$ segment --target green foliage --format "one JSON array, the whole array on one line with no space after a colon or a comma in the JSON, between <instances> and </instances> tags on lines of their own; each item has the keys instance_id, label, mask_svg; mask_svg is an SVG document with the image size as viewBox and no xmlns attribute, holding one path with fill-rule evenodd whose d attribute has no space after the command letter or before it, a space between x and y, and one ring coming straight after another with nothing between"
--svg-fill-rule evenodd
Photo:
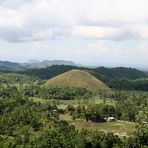
<instances>
[{"instance_id":1,"label":"green foliage","mask_svg":"<svg viewBox=\"0 0 148 148\"><path fill-rule=\"evenodd\" d=\"M44 79L49 79L56 76L71 70L74 69L86 70L92 72L112 78L120 78L133 79L137 79L147 77L147 75L146 73L136 69L132 68L119 67L115 68L108 68L102 67L94 68L88 68L72 66L64 65L54 65L47 68L35 69L29 69L21 73L23 73L39 77L41 79L46 80Z\"/></svg>"},{"instance_id":2,"label":"green foliage","mask_svg":"<svg viewBox=\"0 0 148 148\"><path fill-rule=\"evenodd\" d=\"M20 72L20 73L29 75L37 77L43 80L48 79L49 79L56 76L68 71L73 69L75 68L74 66L62 65L54 65L46 68L36 69L29 69L25 71Z\"/></svg>"},{"instance_id":3,"label":"green foliage","mask_svg":"<svg viewBox=\"0 0 148 148\"><path fill-rule=\"evenodd\" d=\"M120 78L133 79L137 79L147 77L147 75L143 72L139 70L132 68L119 67L115 68L111 68L99 67L100 68L95 68L94 71L105 76L113 78Z\"/></svg>"},{"instance_id":4,"label":"green foliage","mask_svg":"<svg viewBox=\"0 0 148 148\"><path fill-rule=\"evenodd\" d=\"M41 88L39 93L38 94L39 97L49 99L65 100L79 99L83 97L84 99L89 98L92 94L93 93L85 88L71 87L58 87L54 86L56 87L49 87L47 88L43 87Z\"/></svg>"},{"instance_id":5,"label":"green foliage","mask_svg":"<svg viewBox=\"0 0 148 148\"><path fill-rule=\"evenodd\" d=\"M18 74L13 72L0 72L0 83L3 84L20 84L27 83L25 84L38 81L40 80L36 78L38 77L34 77L28 76L24 74L20 75L22 74Z\"/></svg>"},{"instance_id":6,"label":"green foliage","mask_svg":"<svg viewBox=\"0 0 148 148\"><path fill-rule=\"evenodd\" d=\"M5 148L10 147L27 147L38 148L42 147L65 148L65 147L74 148L78 147L83 148L128 148L143 148L148 146L148 127L146 123L148 122L148 92L110 91L100 91L94 92L82 87L51 87L45 88L37 81L25 75L19 75L12 73L0 73L0 78L1 82L0 87L0 147ZM121 138L113 133L104 133L104 132L82 129L82 125L85 129L85 125L90 126L89 122L83 120L91 120L92 125L95 124L108 124L106 123L96 123L99 122L104 122L104 117L114 116L116 119L133 122L132 126L137 125L135 133L128 137ZM60 110L57 105L60 105L60 101L56 101L62 99L63 101L78 101L77 106L72 103L66 108ZM147 84L143 87L143 83L147 83L143 78L138 80L127 80L138 85L137 89L146 89ZM72 115L74 121L69 121L69 123L60 119L59 115L66 115ZM120 81L115 81L115 78L108 78L114 80L109 82L110 84L114 85L114 88L118 86ZM44 98L45 101L32 101L32 97ZM76 129L76 124L71 125L78 121L84 121L79 123L81 124L81 129ZM114 123L114 127L123 124L122 121ZM108 99L113 100L113 104L108 104L106 103ZM96 103L97 97L99 102L100 98L102 103ZM99 75L99 77L105 78L107 77ZM122 89L125 87L123 82L122 84ZM80 99L84 99L83 101L79 101ZM132 88L130 85L128 89ZM142 81L141 86L139 83ZM55 101L51 101L53 98ZM64 113L68 111L68 113L64 114ZM81 118L82 120L76 120Z\"/></svg>"},{"instance_id":7,"label":"green foliage","mask_svg":"<svg viewBox=\"0 0 148 148\"><path fill-rule=\"evenodd\" d=\"M135 133L133 137L130 137L127 141L126 146L130 148L132 147L133 148L147 148L148 146L148 125L140 125L138 128L138 129Z\"/></svg>"},{"instance_id":8,"label":"green foliage","mask_svg":"<svg viewBox=\"0 0 148 148\"><path fill-rule=\"evenodd\" d=\"M38 147L52 147L54 148L59 147L63 148L67 147L76 148L74 147L91 148L102 148L106 147L107 148L123 147L132 148L143 147L148 145L147 136L148 131L146 125L141 125L132 137L121 139L117 136L112 133L107 133L96 131L89 131L85 129L77 131L74 126L69 125L68 122L60 120L59 117L60 111L57 107L55 102L35 103L26 99L16 95L17 96L2 99L0 103L1 104L0 125L0 146L3 147ZM138 96L132 96L129 100L125 97L123 100L119 100L117 104L114 106L107 104L93 104L91 103L86 106L81 104L76 108L68 105L68 110L77 118L85 119L97 122L102 122L105 117L112 115L116 116L119 112L123 113L119 116L121 117L126 114L132 110L130 107L137 109L132 111L136 111L141 110L147 107L147 105L145 101L147 97L146 94L143 96L143 100L139 100ZM126 96L129 97L129 95Z\"/></svg>"},{"instance_id":9,"label":"green foliage","mask_svg":"<svg viewBox=\"0 0 148 148\"><path fill-rule=\"evenodd\" d=\"M74 110L70 108L71 109L70 111L71 115L72 113L73 119L79 118L87 120L86 121L90 120L94 122L103 122L107 121L105 119L105 117L114 116L116 116L116 110L114 106L105 104L89 104L88 106L80 105Z\"/></svg>"}]
</instances>

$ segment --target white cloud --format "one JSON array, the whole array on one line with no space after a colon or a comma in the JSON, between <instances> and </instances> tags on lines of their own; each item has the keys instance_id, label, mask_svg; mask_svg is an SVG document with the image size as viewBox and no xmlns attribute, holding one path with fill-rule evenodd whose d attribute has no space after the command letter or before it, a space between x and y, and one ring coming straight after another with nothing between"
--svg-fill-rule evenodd
<instances>
[{"instance_id":1,"label":"white cloud","mask_svg":"<svg viewBox=\"0 0 148 148\"><path fill-rule=\"evenodd\" d=\"M136 25L134 28L133 26L133 31L138 34L136 35L139 36L144 39L148 39L148 24L140 24Z\"/></svg>"},{"instance_id":2,"label":"white cloud","mask_svg":"<svg viewBox=\"0 0 148 148\"><path fill-rule=\"evenodd\" d=\"M106 46L106 42L104 41L96 40L98 41L88 44L88 49L91 51L87 53L90 54L91 52L94 56L97 55L97 56L105 53L109 51L108 47Z\"/></svg>"},{"instance_id":3,"label":"white cloud","mask_svg":"<svg viewBox=\"0 0 148 148\"><path fill-rule=\"evenodd\" d=\"M50 43L49 42L47 43L48 42L38 41L34 41L32 44L32 49L38 49L36 50L46 49L46 50L50 48Z\"/></svg>"},{"instance_id":4,"label":"white cloud","mask_svg":"<svg viewBox=\"0 0 148 148\"><path fill-rule=\"evenodd\" d=\"M45 57L53 58L51 57L73 60L73 58L77 61L98 61L98 59L120 62L122 61L139 62L138 59L147 59L147 52L148 48L147 44L148 36L148 0L10 0L0 0L0 39L1 43L7 43L4 48L0 48L0 58L8 57L7 52L10 58L16 56L21 58L37 58ZM112 46L108 46L110 42L114 42ZM57 42L55 41L61 41L62 43ZM80 40L77 43L76 40Z\"/></svg>"},{"instance_id":5,"label":"white cloud","mask_svg":"<svg viewBox=\"0 0 148 148\"><path fill-rule=\"evenodd\" d=\"M147 41L142 41L138 48L137 53L139 56L139 57L143 57L143 60L146 60L147 62L148 58L148 45Z\"/></svg>"},{"instance_id":6,"label":"white cloud","mask_svg":"<svg viewBox=\"0 0 148 148\"><path fill-rule=\"evenodd\" d=\"M33 36L37 35L38 37L38 33L43 34L49 30L58 29L60 33L55 35L59 36L66 35L68 36L74 35L82 37L118 40L117 39L123 40L121 39L137 38L137 36L143 38L147 38L148 34L147 29L142 28L148 24L148 0L86 0L50 0L33 0L29 1L21 0L12 0L11 2L8 0L2 0L0 3L0 30L4 30L7 26L11 30L13 35L13 27L17 28L20 32L20 36L18 35L19 38L14 39L15 41L24 39L28 38L28 41L33 38L39 38ZM9 36L7 30L4 35L0 38L7 40L6 36ZM25 34L21 32L29 32L29 36ZM41 40L46 39L45 37L42 38L40 37ZM138 27L138 30L133 29Z\"/></svg>"},{"instance_id":7,"label":"white cloud","mask_svg":"<svg viewBox=\"0 0 148 148\"><path fill-rule=\"evenodd\" d=\"M108 25L109 24L114 26L122 24L131 23L137 23L143 21L145 22L146 19L148 19L148 1L146 0L95 0L89 1L91 0L86 0L86 2L84 14L82 9L81 13L83 13L82 17L81 20L85 20L85 18L88 23L90 22L90 24L94 22L95 26L97 24L104 24Z\"/></svg>"},{"instance_id":8,"label":"white cloud","mask_svg":"<svg viewBox=\"0 0 148 148\"><path fill-rule=\"evenodd\" d=\"M22 21L21 14L20 16L19 12L13 9L11 9L0 7L0 27L21 27L23 22Z\"/></svg>"},{"instance_id":9,"label":"white cloud","mask_svg":"<svg viewBox=\"0 0 148 148\"><path fill-rule=\"evenodd\" d=\"M127 44L127 42L125 41L121 44L122 43L116 44L116 42L115 41L111 41L112 45L111 47L111 44L106 44L109 42L105 41L102 41L98 40L94 42L93 42L88 45L88 49L86 49L86 52L90 53L90 57L92 57L93 60L99 63L99 61L103 61L109 64L109 62L110 62L119 66L120 64L127 65L125 66L129 65L129 62L132 66L139 65L137 66L143 65L141 66L146 66L148 58L148 45L147 40L139 41L138 42L138 43L133 42L131 45ZM91 56L92 54L94 56Z\"/></svg>"},{"instance_id":10,"label":"white cloud","mask_svg":"<svg viewBox=\"0 0 148 148\"><path fill-rule=\"evenodd\" d=\"M10 0L12 1L8 0L0 0L0 5L4 7L5 8L17 9L23 5L26 5L34 3L40 0Z\"/></svg>"},{"instance_id":11,"label":"white cloud","mask_svg":"<svg viewBox=\"0 0 148 148\"><path fill-rule=\"evenodd\" d=\"M87 38L91 38L106 39L118 39L124 32L125 31L121 28L109 27L105 26L105 27L100 26L102 27L98 26L100 27L94 26L78 26L74 27L74 28L72 32L73 37L74 36Z\"/></svg>"},{"instance_id":12,"label":"white cloud","mask_svg":"<svg viewBox=\"0 0 148 148\"><path fill-rule=\"evenodd\" d=\"M31 34L33 35L19 38L19 41L23 41L21 42L26 41L37 41L48 40L52 38L54 34L53 30L47 30L45 31L35 32Z\"/></svg>"}]
</instances>

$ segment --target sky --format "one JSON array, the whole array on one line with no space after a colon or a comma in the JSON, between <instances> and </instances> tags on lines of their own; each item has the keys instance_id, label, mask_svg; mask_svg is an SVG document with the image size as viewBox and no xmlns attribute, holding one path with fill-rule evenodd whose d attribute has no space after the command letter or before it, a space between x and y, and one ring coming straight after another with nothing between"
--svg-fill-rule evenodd
<instances>
[{"instance_id":1,"label":"sky","mask_svg":"<svg viewBox=\"0 0 148 148\"><path fill-rule=\"evenodd\" d=\"M140 67L148 67L148 0L0 0L0 61L4 61L25 62L31 59L44 60L53 60L57 59L64 60L69 60L79 64L94 66L117 66Z\"/></svg>"}]
</instances>

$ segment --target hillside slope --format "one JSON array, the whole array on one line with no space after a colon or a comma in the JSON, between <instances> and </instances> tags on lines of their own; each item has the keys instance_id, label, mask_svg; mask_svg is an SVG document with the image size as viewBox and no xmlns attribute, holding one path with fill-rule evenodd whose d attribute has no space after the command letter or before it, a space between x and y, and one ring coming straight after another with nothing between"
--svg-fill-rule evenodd
<instances>
[{"instance_id":1,"label":"hillside slope","mask_svg":"<svg viewBox=\"0 0 148 148\"><path fill-rule=\"evenodd\" d=\"M0 61L0 70L7 71L20 71L25 70L25 67L21 66L21 64L13 62L5 61Z\"/></svg>"},{"instance_id":2,"label":"hillside slope","mask_svg":"<svg viewBox=\"0 0 148 148\"><path fill-rule=\"evenodd\" d=\"M24 74L25 74L33 76L36 76L43 80L46 80L56 76L73 69L87 70L88 72L91 71L100 75L104 76L108 78L121 78L133 80L136 79L144 78L148 77L148 73L147 73L143 71L137 70L139 69L129 68L122 67L110 68L103 67L93 68L81 67L66 65L54 65L46 68L34 69L28 69L22 72L19 73Z\"/></svg>"},{"instance_id":3,"label":"hillside slope","mask_svg":"<svg viewBox=\"0 0 148 148\"><path fill-rule=\"evenodd\" d=\"M137 69L133 68L118 67L114 68L98 67L99 68L95 68L94 71L105 76L112 78L121 78L132 79L136 79L143 78L147 77L146 73Z\"/></svg>"},{"instance_id":4,"label":"hillside slope","mask_svg":"<svg viewBox=\"0 0 148 148\"><path fill-rule=\"evenodd\" d=\"M32 83L36 81L38 81L40 80L35 77L30 76L23 74L22 75L20 74L14 73L10 72L12 73L8 72L0 72L0 84L26 84L24 83L28 84L26 83Z\"/></svg>"},{"instance_id":5,"label":"hillside slope","mask_svg":"<svg viewBox=\"0 0 148 148\"><path fill-rule=\"evenodd\" d=\"M69 71L65 73L50 79L46 81L47 82L43 85L46 87L51 86L60 86L77 87L81 87L86 88L90 90L106 90L110 88L101 81L93 76L87 72L82 70L78 70L74 69L74 70Z\"/></svg>"},{"instance_id":6,"label":"hillside slope","mask_svg":"<svg viewBox=\"0 0 148 148\"><path fill-rule=\"evenodd\" d=\"M46 80L52 78L56 76L64 73L73 69L76 69L76 67L67 65L54 65L46 68L36 69L29 69L25 71L19 73L23 74L27 74L28 75L37 77L43 80Z\"/></svg>"}]
</instances>

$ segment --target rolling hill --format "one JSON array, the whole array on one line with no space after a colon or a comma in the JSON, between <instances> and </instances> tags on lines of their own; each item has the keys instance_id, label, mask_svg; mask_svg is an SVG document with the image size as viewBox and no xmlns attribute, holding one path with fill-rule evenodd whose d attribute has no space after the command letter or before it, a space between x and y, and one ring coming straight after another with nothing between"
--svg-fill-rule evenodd
<instances>
[{"instance_id":1,"label":"rolling hill","mask_svg":"<svg viewBox=\"0 0 148 148\"><path fill-rule=\"evenodd\" d=\"M23 66L21 66L21 64L13 62L5 61L0 61L0 70L5 71L21 71L27 69Z\"/></svg>"},{"instance_id":2,"label":"rolling hill","mask_svg":"<svg viewBox=\"0 0 148 148\"><path fill-rule=\"evenodd\" d=\"M148 76L146 73L147 72L144 72L134 68L118 67L114 68L98 67L99 68L95 68L94 71L105 76L112 78L121 78L132 79L130 80L135 79L144 78Z\"/></svg>"},{"instance_id":3,"label":"rolling hill","mask_svg":"<svg viewBox=\"0 0 148 148\"><path fill-rule=\"evenodd\" d=\"M43 85L46 87L51 86L56 86L77 87L87 88L89 90L108 90L109 88L108 86L104 84L104 83L87 72L82 70L78 70L74 69L62 74L52 78L46 81L47 82Z\"/></svg>"},{"instance_id":4,"label":"rolling hill","mask_svg":"<svg viewBox=\"0 0 148 148\"><path fill-rule=\"evenodd\" d=\"M128 68L122 67L110 68L102 67L94 68L80 67L68 65L52 65L52 66L44 68L27 69L27 70L20 72L23 74L31 75L32 76L36 76L43 80L46 80L56 76L73 69L87 70L88 72L91 71L91 72L99 74L99 75L104 76L108 78L114 78L129 79L131 80L144 78L148 77L148 73L139 70L134 68Z\"/></svg>"},{"instance_id":5,"label":"rolling hill","mask_svg":"<svg viewBox=\"0 0 148 148\"><path fill-rule=\"evenodd\" d=\"M35 60L31 60L27 63L26 63L21 64L29 69L34 68L44 68L54 65L67 65L76 66L76 64L75 63L71 61L61 60L49 60L39 61Z\"/></svg>"}]
</instances>

